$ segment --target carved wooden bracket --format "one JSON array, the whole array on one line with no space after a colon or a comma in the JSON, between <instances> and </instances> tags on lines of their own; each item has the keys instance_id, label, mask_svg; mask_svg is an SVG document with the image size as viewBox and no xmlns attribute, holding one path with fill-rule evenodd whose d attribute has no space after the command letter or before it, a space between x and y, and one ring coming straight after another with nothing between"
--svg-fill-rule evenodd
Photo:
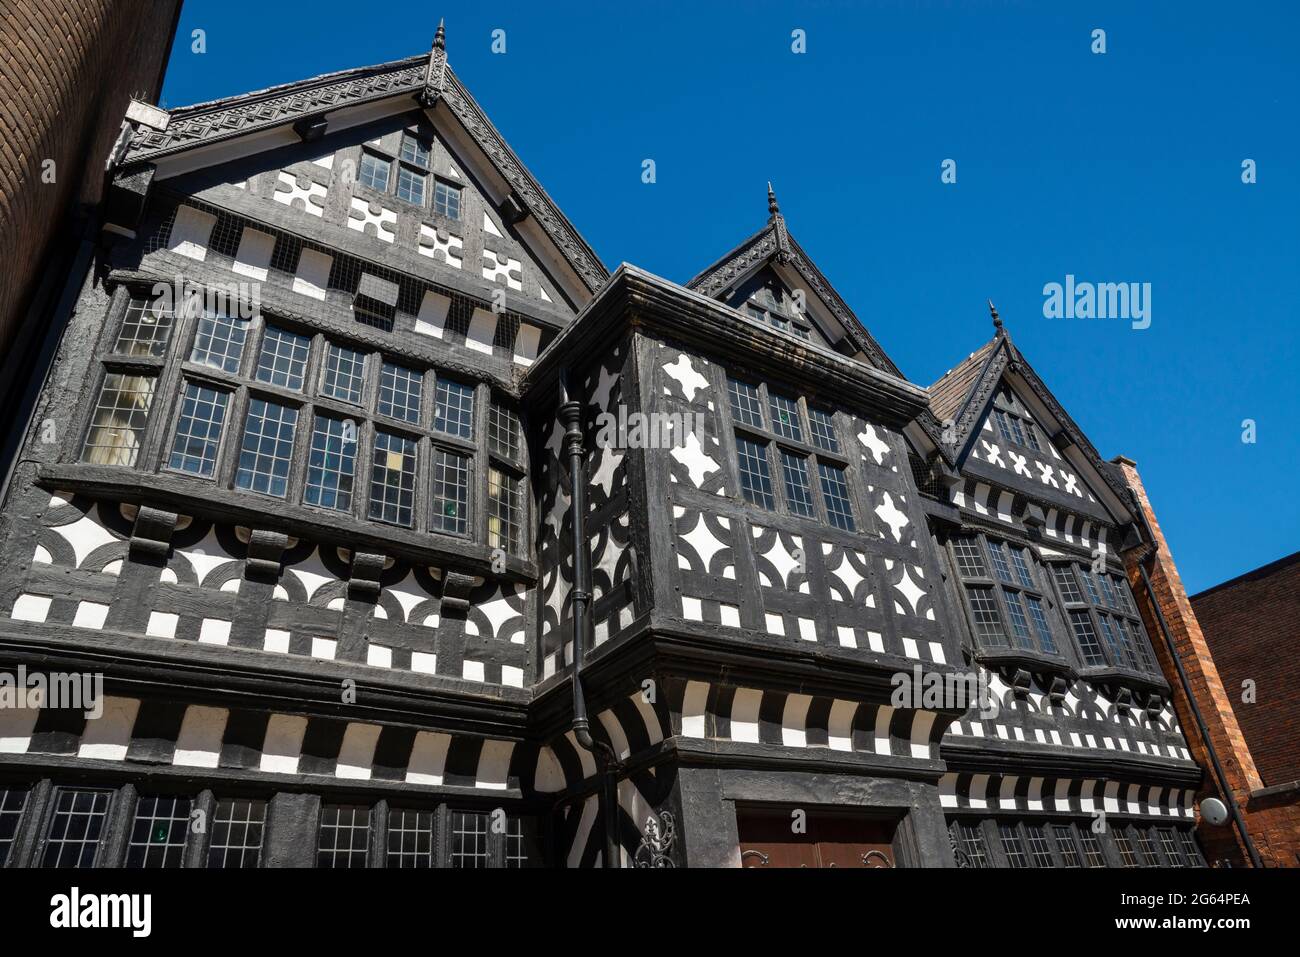
<instances>
[{"instance_id":1,"label":"carved wooden bracket","mask_svg":"<svg viewBox=\"0 0 1300 957\"><path fill-rule=\"evenodd\" d=\"M141 506L137 511L135 523L130 541L129 552L132 558L150 557L155 558L165 558L170 548L170 539L176 528L179 518L178 514L149 506Z\"/></svg>"},{"instance_id":2,"label":"carved wooden bracket","mask_svg":"<svg viewBox=\"0 0 1300 957\"><path fill-rule=\"evenodd\" d=\"M381 587L380 579L386 563L386 556L381 553L353 552L351 567L351 575L348 586L349 592L353 597L374 601L378 598Z\"/></svg>"},{"instance_id":3,"label":"carved wooden bracket","mask_svg":"<svg viewBox=\"0 0 1300 957\"><path fill-rule=\"evenodd\" d=\"M469 595L473 588L480 584L482 579L459 572L447 571L443 577L443 589L440 609L440 613L445 617L449 612L459 614L467 614L470 605Z\"/></svg>"},{"instance_id":4,"label":"carved wooden bracket","mask_svg":"<svg viewBox=\"0 0 1300 957\"><path fill-rule=\"evenodd\" d=\"M256 529L251 531L247 546L247 558L245 566L245 578L279 579L282 555L289 545L288 536L283 533Z\"/></svg>"}]
</instances>

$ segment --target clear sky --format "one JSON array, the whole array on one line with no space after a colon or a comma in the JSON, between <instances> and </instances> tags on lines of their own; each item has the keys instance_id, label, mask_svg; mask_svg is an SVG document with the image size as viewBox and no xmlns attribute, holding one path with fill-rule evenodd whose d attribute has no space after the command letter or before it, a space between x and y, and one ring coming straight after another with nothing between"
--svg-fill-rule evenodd
<instances>
[{"instance_id":1,"label":"clear sky","mask_svg":"<svg viewBox=\"0 0 1300 957\"><path fill-rule=\"evenodd\" d=\"M177 106L427 51L440 14L446 17L449 62L512 146L610 268L625 260L682 283L764 224L769 178L794 235L910 380L927 385L990 336L986 299L993 298L1014 340L1106 459L1122 453L1137 461L1189 592L1193 593L1300 549L1297 288L1300 259L1300 3L777 2L492 3L186 0L164 90L164 105ZM1081 281L1151 283L1151 327L1116 319L1044 318L1044 286L1071 274ZM1256 161L1257 183L1241 182L1245 159ZM655 160L656 183L641 182L644 159ZM956 162L956 183L941 182L941 164ZM1095 29L1105 30L1105 54L1092 53ZM505 54L491 52L496 29L505 30ZM1245 419L1255 420L1256 442L1242 442ZM792 52L794 30L804 30L806 53ZM194 29L203 29L206 53L194 53Z\"/></svg>"}]
</instances>

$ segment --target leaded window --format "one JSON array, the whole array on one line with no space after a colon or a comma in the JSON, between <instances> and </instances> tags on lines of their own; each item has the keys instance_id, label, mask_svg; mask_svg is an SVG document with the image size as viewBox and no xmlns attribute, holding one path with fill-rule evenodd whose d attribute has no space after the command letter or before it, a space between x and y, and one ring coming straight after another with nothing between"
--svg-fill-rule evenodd
<instances>
[{"instance_id":1,"label":"leaded window","mask_svg":"<svg viewBox=\"0 0 1300 957\"><path fill-rule=\"evenodd\" d=\"M259 867L264 836L267 806L265 800L241 799L218 799L212 816L211 835L206 864L210 868L254 868Z\"/></svg>"},{"instance_id":2,"label":"leaded window","mask_svg":"<svg viewBox=\"0 0 1300 957\"><path fill-rule=\"evenodd\" d=\"M823 450L839 454L840 450L839 441L835 431L834 422L832 413L808 405L808 414L810 429L814 444Z\"/></svg>"},{"instance_id":3,"label":"leaded window","mask_svg":"<svg viewBox=\"0 0 1300 957\"><path fill-rule=\"evenodd\" d=\"M493 401L488 411L487 434L489 451L509 460L518 459L521 447L520 426L518 417L513 411Z\"/></svg>"},{"instance_id":4,"label":"leaded window","mask_svg":"<svg viewBox=\"0 0 1300 957\"><path fill-rule=\"evenodd\" d=\"M953 563L965 585L967 601L977 636L989 647L1011 646L1026 651L1055 655L1057 648L1043 605L1043 598L1035 571L1037 564L1023 546L982 535L966 534L953 536L950 542Z\"/></svg>"},{"instance_id":5,"label":"leaded window","mask_svg":"<svg viewBox=\"0 0 1300 957\"><path fill-rule=\"evenodd\" d=\"M302 391L306 366L312 340L307 337L268 325L264 334L255 377L257 381L294 391Z\"/></svg>"},{"instance_id":6,"label":"leaded window","mask_svg":"<svg viewBox=\"0 0 1300 957\"><path fill-rule=\"evenodd\" d=\"M25 788L0 788L0 867L4 866L8 859L10 849L13 845L27 800L28 792Z\"/></svg>"},{"instance_id":7,"label":"leaded window","mask_svg":"<svg viewBox=\"0 0 1300 957\"><path fill-rule=\"evenodd\" d=\"M768 461L766 455L766 448L758 443L738 437L736 441L738 458L740 482L743 496L749 502L767 509L773 509L775 504Z\"/></svg>"},{"instance_id":8,"label":"leaded window","mask_svg":"<svg viewBox=\"0 0 1300 957\"><path fill-rule=\"evenodd\" d=\"M1073 825L1068 824L1053 824L1052 831L1058 853L1065 867L1070 868L1081 868L1083 864L1075 842Z\"/></svg>"},{"instance_id":9,"label":"leaded window","mask_svg":"<svg viewBox=\"0 0 1300 957\"><path fill-rule=\"evenodd\" d=\"M954 821L949 828L955 847L964 855L961 859L963 866L975 869L987 869L992 867L980 822Z\"/></svg>"},{"instance_id":10,"label":"leaded window","mask_svg":"<svg viewBox=\"0 0 1300 957\"><path fill-rule=\"evenodd\" d=\"M370 808L358 805L323 805L318 833L317 868L363 868L367 866L370 838Z\"/></svg>"},{"instance_id":11,"label":"leaded window","mask_svg":"<svg viewBox=\"0 0 1300 957\"><path fill-rule=\"evenodd\" d=\"M762 409L757 388L741 381L729 378L728 386L732 415L738 423L761 429L763 425Z\"/></svg>"},{"instance_id":12,"label":"leaded window","mask_svg":"<svg viewBox=\"0 0 1300 957\"><path fill-rule=\"evenodd\" d=\"M134 467L137 462L157 383L157 374L132 374L108 372L105 376L94 408L80 459L89 464Z\"/></svg>"},{"instance_id":13,"label":"leaded window","mask_svg":"<svg viewBox=\"0 0 1300 957\"><path fill-rule=\"evenodd\" d=\"M239 462L235 477L236 487L283 498L287 493L298 410L257 398L252 398L249 403Z\"/></svg>"},{"instance_id":14,"label":"leaded window","mask_svg":"<svg viewBox=\"0 0 1300 957\"><path fill-rule=\"evenodd\" d=\"M323 395L353 404L360 404L363 392L365 355L360 352L331 342L327 344L321 391Z\"/></svg>"},{"instance_id":15,"label":"leaded window","mask_svg":"<svg viewBox=\"0 0 1300 957\"><path fill-rule=\"evenodd\" d=\"M178 868L182 866L190 824L191 798L182 796L140 796L137 801L124 867L132 868Z\"/></svg>"},{"instance_id":16,"label":"leaded window","mask_svg":"<svg viewBox=\"0 0 1300 957\"><path fill-rule=\"evenodd\" d=\"M824 462L818 462L818 472L828 519L835 526L846 531L855 531L855 525L848 487L845 477L845 470L841 467Z\"/></svg>"},{"instance_id":17,"label":"leaded window","mask_svg":"<svg viewBox=\"0 0 1300 957\"><path fill-rule=\"evenodd\" d=\"M1080 824L1076 831L1083 852L1085 865L1089 868L1101 868L1106 866L1105 857L1100 844L1096 836L1090 829L1090 825Z\"/></svg>"},{"instance_id":18,"label":"leaded window","mask_svg":"<svg viewBox=\"0 0 1300 957\"><path fill-rule=\"evenodd\" d=\"M434 814L428 811L394 808L388 811L387 832L387 867L392 868L431 868L436 866L436 849L434 843Z\"/></svg>"},{"instance_id":19,"label":"leaded window","mask_svg":"<svg viewBox=\"0 0 1300 957\"><path fill-rule=\"evenodd\" d=\"M46 835L41 862L42 868L89 868L95 866L99 846L113 792L102 790L59 788L56 792L53 810Z\"/></svg>"},{"instance_id":20,"label":"leaded window","mask_svg":"<svg viewBox=\"0 0 1300 957\"><path fill-rule=\"evenodd\" d=\"M213 476L230 396L228 392L193 382L186 382L168 463L168 468L205 477Z\"/></svg>"},{"instance_id":21,"label":"leaded window","mask_svg":"<svg viewBox=\"0 0 1300 957\"><path fill-rule=\"evenodd\" d=\"M794 400L787 397L773 392L769 392L769 409L771 416L773 432L782 437L802 442L804 438L799 412L798 403Z\"/></svg>"},{"instance_id":22,"label":"leaded window","mask_svg":"<svg viewBox=\"0 0 1300 957\"><path fill-rule=\"evenodd\" d=\"M998 822L998 829L1003 851L1008 861L1009 866L1014 869L1025 869L1032 866L1025 850L1017 825L1009 822Z\"/></svg>"},{"instance_id":23,"label":"leaded window","mask_svg":"<svg viewBox=\"0 0 1300 957\"><path fill-rule=\"evenodd\" d=\"M1057 866L1051 850L1043 824L1025 823L1024 827L1033 866L1037 868L1051 868Z\"/></svg>"},{"instance_id":24,"label":"leaded window","mask_svg":"<svg viewBox=\"0 0 1300 957\"><path fill-rule=\"evenodd\" d=\"M239 372L249 329L249 321L229 316L221 312L206 313L199 318L194 343L189 360L230 374Z\"/></svg>"},{"instance_id":25,"label":"leaded window","mask_svg":"<svg viewBox=\"0 0 1300 957\"><path fill-rule=\"evenodd\" d=\"M408 527L412 524L416 470L416 443L411 438L377 430L374 440L368 517L387 523Z\"/></svg>"},{"instance_id":26,"label":"leaded window","mask_svg":"<svg viewBox=\"0 0 1300 957\"><path fill-rule=\"evenodd\" d=\"M468 456L441 449L435 449L432 500L431 529L461 535L467 534L469 528L470 506L470 490L472 483L471 461Z\"/></svg>"},{"instance_id":27,"label":"leaded window","mask_svg":"<svg viewBox=\"0 0 1300 957\"><path fill-rule=\"evenodd\" d=\"M341 420L318 414L315 418L309 455L304 501L308 504L339 511L350 512L356 466L357 434L356 425L349 420Z\"/></svg>"},{"instance_id":28,"label":"leaded window","mask_svg":"<svg viewBox=\"0 0 1300 957\"><path fill-rule=\"evenodd\" d=\"M389 362L384 362L381 371L379 401L379 414L410 422L419 422L421 415L421 403L423 380L423 373Z\"/></svg>"},{"instance_id":29,"label":"leaded window","mask_svg":"<svg viewBox=\"0 0 1300 957\"><path fill-rule=\"evenodd\" d=\"M439 378L436 389L436 410L434 427L437 431L465 439L473 438L474 396L473 388L451 380Z\"/></svg>"},{"instance_id":30,"label":"leaded window","mask_svg":"<svg viewBox=\"0 0 1300 957\"><path fill-rule=\"evenodd\" d=\"M451 816L451 838L450 867L461 869L475 869L486 868L490 865L489 842L489 816L485 813L461 811L452 811Z\"/></svg>"},{"instance_id":31,"label":"leaded window","mask_svg":"<svg viewBox=\"0 0 1300 957\"><path fill-rule=\"evenodd\" d=\"M396 191L397 197L411 204L420 206L424 204L425 187L427 178L425 174L411 168L404 163L399 166Z\"/></svg>"},{"instance_id":32,"label":"leaded window","mask_svg":"<svg viewBox=\"0 0 1300 957\"><path fill-rule=\"evenodd\" d=\"M1159 672L1145 629L1139 617L1126 579L1114 573L1093 570L1080 563L1059 562L1053 565L1053 577L1073 630L1083 663L1090 667L1113 666L1151 674Z\"/></svg>"},{"instance_id":33,"label":"leaded window","mask_svg":"<svg viewBox=\"0 0 1300 957\"><path fill-rule=\"evenodd\" d=\"M520 480L492 467L489 472L487 509L488 513L488 546L502 548L511 553L519 552L521 543L523 519L523 498Z\"/></svg>"},{"instance_id":34,"label":"leaded window","mask_svg":"<svg viewBox=\"0 0 1300 957\"><path fill-rule=\"evenodd\" d=\"M140 299L132 299L129 303L112 351L118 355L160 357L165 354L174 319L172 312L164 308L160 302L151 302Z\"/></svg>"},{"instance_id":35,"label":"leaded window","mask_svg":"<svg viewBox=\"0 0 1300 957\"><path fill-rule=\"evenodd\" d=\"M1042 449L1032 417L1020 399L1009 389L1003 387L995 397L995 405L992 416L1003 441L1038 451Z\"/></svg>"},{"instance_id":36,"label":"leaded window","mask_svg":"<svg viewBox=\"0 0 1300 957\"><path fill-rule=\"evenodd\" d=\"M1135 867L1139 866L1137 857L1131 842L1123 827L1114 827L1112 832L1115 843L1120 855L1124 867Z\"/></svg>"},{"instance_id":37,"label":"leaded window","mask_svg":"<svg viewBox=\"0 0 1300 957\"><path fill-rule=\"evenodd\" d=\"M813 512L813 501L808 475L806 458L781 450L782 470L785 486L786 498L792 512L804 516L811 516Z\"/></svg>"}]
</instances>

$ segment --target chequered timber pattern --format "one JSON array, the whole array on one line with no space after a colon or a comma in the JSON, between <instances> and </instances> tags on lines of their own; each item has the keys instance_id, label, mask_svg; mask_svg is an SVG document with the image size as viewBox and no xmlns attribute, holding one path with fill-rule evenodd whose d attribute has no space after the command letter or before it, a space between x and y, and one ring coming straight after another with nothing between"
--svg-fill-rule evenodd
<instances>
[{"instance_id":1,"label":"chequered timber pattern","mask_svg":"<svg viewBox=\"0 0 1300 957\"><path fill-rule=\"evenodd\" d=\"M1072 681L1059 705L1050 700L1046 688L1035 678L1023 699L1019 699L998 673L977 666L986 678L996 715L984 718L976 707L948 727L946 741L960 738L1029 743L1066 748L1140 755L1190 763L1192 758L1177 718L1168 701L1159 715L1153 722L1141 708L1131 708L1127 713L1106 697L1102 690L1082 680Z\"/></svg>"},{"instance_id":2,"label":"chequered timber pattern","mask_svg":"<svg viewBox=\"0 0 1300 957\"><path fill-rule=\"evenodd\" d=\"M1140 784L1093 778L1058 778L1037 776L970 773L949 773L940 778L940 798L942 806L947 809L1023 812L1052 812L1091 815L1099 813L1159 818L1194 819L1194 790Z\"/></svg>"},{"instance_id":3,"label":"chequered timber pattern","mask_svg":"<svg viewBox=\"0 0 1300 957\"><path fill-rule=\"evenodd\" d=\"M378 601L361 600L349 594L349 564L341 550L301 541L283 554L281 575L261 601L240 600L268 589L264 582L245 579L248 531L219 524L185 520L171 538L168 559L162 568L133 561L129 554L134 517L127 506L54 492L34 536L30 566L0 597L0 619L138 636L179 640L248 652L290 655L523 688L527 677L527 589L520 584L486 581L471 591L469 613L461 620L441 615L441 571L396 562L383 573ZM148 608L122 598L141 576L149 576Z\"/></svg>"},{"instance_id":4,"label":"chequered timber pattern","mask_svg":"<svg viewBox=\"0 0 1300 957\"><path fill-rule=\"evenodd\" d=\"M953 486L949 493L951 503L960 508L968 509L980 516L1018 528L1022 526L1024 510L1027 501L1024 496L968 477L963 482ZM1107 526L1053 507L1046 507L1043 533L1047 539L1087 550L1091 553L1099 550L1109 554L1118 554L1116 530Z\"/></svg>"},{"instance_id":5,"label":"chequered timber pattern","mask_svg":"<svg viewBox=\"0 0 1300 957\"><path fill-rule=\"evenodd\" d=\"M44 708L8 708L0 710L0 755L54 755L91 761L183 768L230 769L276 776L290 775L499 791L528 786L536 749L510 741L338 719L105 695L100 717L87 719L82 711Z\"/></svg>"}]
</instances>

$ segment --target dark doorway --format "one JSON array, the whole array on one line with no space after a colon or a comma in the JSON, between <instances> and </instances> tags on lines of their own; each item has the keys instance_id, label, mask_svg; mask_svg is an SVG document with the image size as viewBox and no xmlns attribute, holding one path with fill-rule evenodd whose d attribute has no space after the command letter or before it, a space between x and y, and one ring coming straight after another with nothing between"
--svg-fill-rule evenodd
<instances>
[{"instance_id":1,"label":"dark doorway","mask_svg":"<svg viewBox=\"0 0 1300 957\"><path fill-rule=\"evenodd\" d=\"M802 818L797 817L793 806L737 806L737 817L742 867L855 867L894 867L896 859L893 845L897 822L879 817L818 808L801 808Z\"/></svg>"}]
</instances>

